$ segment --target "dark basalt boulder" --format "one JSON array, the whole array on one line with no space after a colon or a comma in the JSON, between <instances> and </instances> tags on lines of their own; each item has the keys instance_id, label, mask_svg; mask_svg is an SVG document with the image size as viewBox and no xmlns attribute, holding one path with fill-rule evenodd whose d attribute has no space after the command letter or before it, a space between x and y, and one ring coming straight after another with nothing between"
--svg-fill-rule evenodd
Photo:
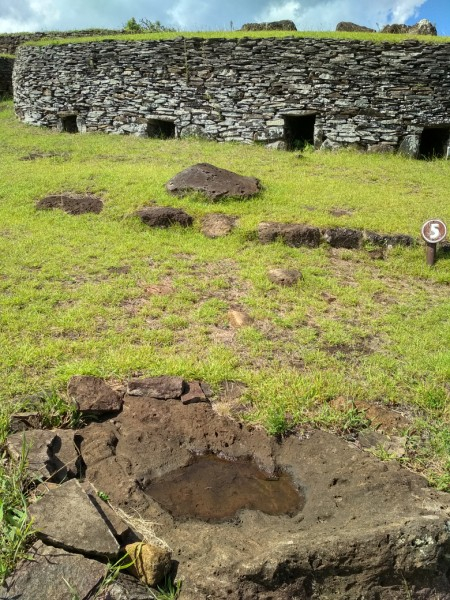
<instances>
[{"instance_id":1,"label":"dark basalt boulder","mask_svg":"<svg viewBox=\"0 0 450 600\"><path fill-rule=\"evenodd\" d=\"M293 31L297 31L296 26L292 20L282 20L278 21L259 23L247 23L242 26L241 31L255 31L270 30Z\"/></svg>"},{"instance_id":2,"label":"dark basalt boulder","mask_svg":"<svg viewBox=\"0 0 450 600\"><path fill-rule=\"evenodd\" d=\"M336 27L336 31L343 32L376 32L376 30L360 25L350 22L339 22Z\"/></svg>"},{"instance_id":3,"label":"dark basalt boulder","mask_svg":"<svg viewBox=\"0 0 450 600\"><path fill-rule=\"evenodd\" d=\"M150 227L168 228L169 227L177 224L183 227L191 226L193 222L193 218L183 210L171 207L146 207L134 213L136 216L140 217L143 222Z\"/></svg>"},{"instance_id":4,"label":"dark basalt boulder","mask_svg":"<svg viewBox=\"0 0 450 600\"><path fill-rule=\"evenodd\" d=\"M207 163L199 163L184 170L173 177L166 185L167 192L179 196L183 196L191 192L199 192L205 195L210 200L215 201L228 197L247 198L255 195L259 193L261 189L260 181L253 177L242 176L228 170L216 167Z\"/></svg>"}]
</instances>

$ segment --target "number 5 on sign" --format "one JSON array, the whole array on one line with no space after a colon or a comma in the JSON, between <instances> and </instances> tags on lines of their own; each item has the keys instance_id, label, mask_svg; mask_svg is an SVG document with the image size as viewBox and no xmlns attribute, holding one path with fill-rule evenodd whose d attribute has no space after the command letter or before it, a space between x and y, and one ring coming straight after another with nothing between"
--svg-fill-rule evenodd
<instances>
[{"instance_id":1,"label":"number 5 on sign","mask_svg":"<svg viewBox=\"0 0 450 600\"><path fill-rule=\"evenodd\" d=\"M437 243L442 241L447 236L447 229L445 223L439 219L430 219L422 227L422 237L427 243L427 265L434 265L436 258L436 251Z\"/></svg>"}]
</instances>

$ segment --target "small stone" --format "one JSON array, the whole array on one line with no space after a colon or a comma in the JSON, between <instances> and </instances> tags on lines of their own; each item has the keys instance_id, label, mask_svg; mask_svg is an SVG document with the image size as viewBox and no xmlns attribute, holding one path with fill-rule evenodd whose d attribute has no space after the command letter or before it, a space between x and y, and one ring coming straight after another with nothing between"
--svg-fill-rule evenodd
<instances>
[{"instance_id":1,"label":"small stone","mask_svg":"<svg viewBox=\"0 0 450 600\"><path fill-rule=\"evenodd\" d=\"M154 206L156 207L150 207L144 208L136 212L134 216L139 216L143 222L150 227L165 228L175 225L179 225L183 227L191 226L193 222L193 218L183 210L181 209L170 207Z\"/></svg>"},{"instance_id":2,"label":"small stone","mask_svg":"<svg viewBox=\"0 0 450 600\"><path fill-rule=\"evenodd\" d=\"M168 192L178 196L183 196L192 192L198 192L203 193L209 200L216 201L226 197L232 197L247 198L259 193L261 189L259 181L253 177L242 176L230 171L216 167L207 163L199 163L184 170L176 175L165 185Z\"/></svg>"},{"instance_id":3,"label":"small stone","mask_svg":"<svg viewBox=\"0 0 450 600\"><path fill-rule=\"evenodd\" d=\"M183 404L191 404L201 402L207 402L208 400L202 388L202 385L197 381L187 383L187 391L181 396L181 400Z\"/></svg>"},{"instance_id":4,"label":"small stone","mask_svg":"<svg viewBox=\"0 0 450 600\"><path fill-rule=\"evenodd\" d=\"M118 412L122 409L123 400L121 396L100 378L92 376L73 376L68 383L68 395L76 404L79 411L83 414L93 414L98 415L106 413Z\"/></svg>"},{"instance_id":5,"label":"small stone","mask_svg":"<svg viewBox=\"0 0 450 600\"><path fill-rule=\"evenodd\" d=\"M271 150L286 151L287 149L287 144L286 142L282 140L277 140L279 141L272 142L265 145L265 149Z\"/></svg>"},{"instance_id":6,"label":"small stone","mask_svg":"<svg viewBox=\"0 0 450 600\"><path fill-rule=\"evenodd\" d=\"M248 326L253 323L253 319L246 313L242 311L235 310L231 310L227 312L228 317L231 327L236 329Z\"/></svg>"},{"instance_id":7,"label":"small stone","mask_svg":"<svg viewBox=\"0 0 450 600\"><path fill-rule=\"evenodd\" d=\"M103 209L103 203L101 199L91 195L85 195L69 194L65 194L48 196L42 199L37 203L36 208L39 210L60 209L72 215L78 215L86 213L92 213L99 214Z\"/></svg>"},{"instance_id":8,"label":"small stone","mask_svg":"<svg viewBox=\"0 0 450 600\"><path fill-rule=\"evenodd\" d=\"M298 270L294 269L283 269L275 268L277 269L272 269L268 272L268 276L271 281L279 285L286 286L291 286L295 285L298 281L303 279L302 274Z\"/></svg>"},{"instance_id":9,"label":"small stone","mask_svg":"<svg viewBox=\"0 0 450 600\"><path fill-rule=\"evenodd\" d=\"M203 220L202 227L202 233L207 237L212 238L223 237L229 234L235 226L236 218L220 213L212 213L206 215Z\"/></svg>"},{"instance_id":10,"label":"small stone","mask_svg":"<svg viewBox=\"0 0 450 600\"><path fill-rule=\"evenodd\" d=\"M172 376L158 376L160 377L139 378L130 380L128 383L127 393L132 396L146 396L161 399L177 399L181 397L185 388L185 383L182 377Z\"/></svg>"},{"instance_id":11,"label":"small stone","mask_svg":"<svg viewBox=\"0 0 450 600\"><path fill-rule=\"evenodd\" d=\"M33 521L33 529L38 537L48 544L89 556L114 558L121 548L106 523L76 479L73 479L51 490L37 502L29 507L29 514Z\"/></svg>"},{"instance_id":12,"label":"small stone","mask_svg":"<svg viewBox=\"0 0 450 600\"><path fill-rule=\"evenodd\" d=\"M125 546L125 551L133 562L133 565L129 568L129 572L135 576L148 586L157 586L169 573L171 569L171 554L169 550L161 547L152 545L142 542L139 542Z\"/></svg>"},{"instance_id":13,"label":"small stone","mask_svg":"<svg viewBox=\"0 0 450 600\"><path fill-rule=\"evenodd\" d=\"M82 599L93 597L94 592L106 575L106 565L78 554L73 554L61 549L44 545L41 541L37 541L27 553L28 559L21 562L6 583L5 587L0 588L1 600L37 600L41 599L50 600L67 600L74 597Z\"/></svg>"}]
</instances>

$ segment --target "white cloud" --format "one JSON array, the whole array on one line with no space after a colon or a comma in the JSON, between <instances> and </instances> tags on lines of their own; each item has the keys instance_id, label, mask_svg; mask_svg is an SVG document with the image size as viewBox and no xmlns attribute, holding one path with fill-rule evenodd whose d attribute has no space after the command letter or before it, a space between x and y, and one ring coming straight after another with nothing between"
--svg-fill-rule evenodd
<instances>
[{"instance_id":1,"label":"white cloud","mask_svg":"<svg viewBox=\"0 0 450 600\"><path fill-rule=\"evenodd\" d=\"M168 0L164 3L159 0L109 0L102 2L98 0L13 0L0 0L0 31L30 31L54 29L76 29L94 27L119 28L133 16L138 19L145 18L187 30L219 30L228 29L232 21L236 29L246 22L292 19L301 30L333 30L339 21L350 21L373 27L390 22L405 22L417 16L417 10L429 0L204 0Z\"/></svg>"}]
</instances>

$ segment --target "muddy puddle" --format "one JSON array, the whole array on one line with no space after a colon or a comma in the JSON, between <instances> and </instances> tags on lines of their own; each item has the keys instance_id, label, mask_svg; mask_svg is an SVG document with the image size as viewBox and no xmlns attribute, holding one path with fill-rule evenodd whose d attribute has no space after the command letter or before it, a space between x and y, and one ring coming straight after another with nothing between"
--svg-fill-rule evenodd
<instances>
[{"instance_id":1,"label":"muddy puddle","mask_svg":"<svg viewBox=\"0 0 450 600\"><path fill-rule=\"evenodd\" d=\"M305 503L303 495L296 489L289 475L281 472L276 476L270 476L250 461L236 461L228 460L212 455L195 456L188 466L178 469L150 483L145 492L157 502L176 519L198 519L210 522L221 522L234 518L241 509L258 510L270 515L294 515L302 509Z\"/></svg>"}]
</instances>

